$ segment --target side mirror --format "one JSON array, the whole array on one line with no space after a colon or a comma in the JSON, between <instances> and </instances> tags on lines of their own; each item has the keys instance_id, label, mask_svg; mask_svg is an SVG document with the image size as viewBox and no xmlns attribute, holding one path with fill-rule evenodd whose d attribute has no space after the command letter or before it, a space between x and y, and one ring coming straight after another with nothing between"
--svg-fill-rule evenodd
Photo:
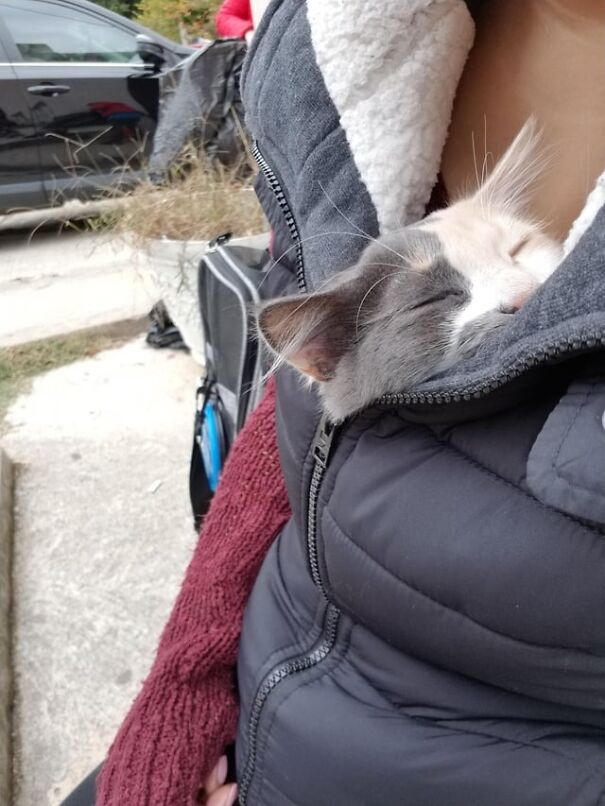
<instances>
[{"instance_id":1,"label":"side mirror","mask_svg":"<svg viewBox=\"0 0 605 806\"><path fill-rule=\"evenodd\" d=\"M137 52L144 64L148 67L155 73L160 71L166 60L164 54L164 49L162 45L145 34L136 34Z\"/></svg>"}]
</instances>

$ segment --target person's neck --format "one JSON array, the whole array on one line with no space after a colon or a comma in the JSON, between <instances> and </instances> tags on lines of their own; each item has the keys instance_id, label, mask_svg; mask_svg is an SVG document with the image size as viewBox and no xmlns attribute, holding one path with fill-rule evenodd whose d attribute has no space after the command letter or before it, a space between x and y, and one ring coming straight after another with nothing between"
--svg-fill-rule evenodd
<instances>
[{"instance_id":1,"label":"person's neck","mask_svg":"<svg viewBox=\"0 0 605 806\"><path fill-rule=\"evenodd\" d=\"M555 15L564 18L569 22L580 24L587 21L595 22L601 20L605 25L605 3L601 0L529 0L526 5L536 7L536 10L545 15Z\"/></svg>"},{"instance_id":2,"label":"person's neck","mask_svg":"<svg viewBox=\"0 0 605 806\"><path fill-rule=\"evenodd\" d=\"M605 1L601 0L494 0L482 4L477 19L476 39L458 89L448 140L443 154L442 174L448 193L455 195L475 182L474 146L480 174L485 149L495 160L504 151L528 117L533 114L544 131L543 143L551 158L533 200L532 213L536 218L546 221L551 234L563 238L585 203L586 196L605 167L605 94L602 89L605 84Z\"/></svg>"}]
</instances>

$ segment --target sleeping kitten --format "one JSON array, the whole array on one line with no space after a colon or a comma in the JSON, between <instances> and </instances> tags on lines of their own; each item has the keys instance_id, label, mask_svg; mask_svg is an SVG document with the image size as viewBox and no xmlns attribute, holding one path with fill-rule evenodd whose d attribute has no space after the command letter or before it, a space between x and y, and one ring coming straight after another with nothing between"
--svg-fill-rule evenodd
<instances>
[{"instance_id":1,"label":"sleeping kitten","mask_svg":"<svg viewBox=\"0 0 605 806\"><path fill-rule=\"evenodd\" d=\"M258 327L263 338L276 356L276 366L285 360L310 379L317 382L325 410L337 422L387 393L406 391L473 353L491 331L504 325L560 263L562 248L523 213L527 189L540 172L540 161L535 157L538 137L533 119L527 122L479 190L411 226L379 238L370 244L355 267L341 273L317 292L267 302L258 312Z\"/></svg>"}]
</instances>

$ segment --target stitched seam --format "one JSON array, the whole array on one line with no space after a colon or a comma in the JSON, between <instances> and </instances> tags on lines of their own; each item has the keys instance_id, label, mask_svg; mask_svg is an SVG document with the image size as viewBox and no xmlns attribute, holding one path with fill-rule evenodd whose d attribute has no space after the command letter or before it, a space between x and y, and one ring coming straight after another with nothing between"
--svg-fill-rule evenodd
<instances>
[{"instance_id":1,"label":"stitched seam","mask_svg":"<svg viewBox=\"0 0 605 806\"><path fill-rule=\"evenodd\" d=\"M383 698L390 708L412 722L431 727L437 726L446 730L453 734L482 737L496 740L513 746L522 747L547 754L563 760L576 769L584 769L595 780L601 783L605 783L605 776L602 771L581 760L544 746L540 744L501 736L497 734L479 730L469 730L458 727L454 727L440 720L433 721L410 714L390 701L386 695L382 693ZM262 747L266 755L266 744L278 712L294 694L326 677L331 677L333 684L339 685L334 675L347 663L359 674L351 659L347 657L350 646L350 633L346 645L343 649L343 656L339 659L334 658L334 667L327 670L322 674L302 683L294 689L278 704L273 713L265 735L266 737ZM265 763L263 764L263 782L264 776ZM369 686L376 691L369 681ZM340 664L335 665L338 659Z\"/></svg>"},{"instance_id":2,"label":"stitched seam","mask_svg":"<svg viewBox=\"0 0 605 806\"><path fill-rule=\"evenodd\" d=\"M581 492L586 492L605 501L605 495L602 491L588 485L583 485L578 483L560 469L557 463L564 444L568 438L571 431L582 411L586 406L595 389L596 384L594 381L590 386L589 390L585 394L584 399L581 404L577 406L573 417L565 430L558 447L551 461L551 469L555 477L560 480L572 490L577 490Z\"/></svg>"},{"instance_id":3,"label":"stitched seam","mask_svg":"<svg viewBox=\"0 0 605 806\"><path fill-rule=\"evenodd\" d=\"M308 644L310 637L321 635L322 629L322 625L319 619L320 612L324 609L322 602L318 599L313 609L313 614L310 627L302 638L296 638L290 643L274 650L263 663L263 667L282 662L276 658L285 653L289 653L293 651L304 652ZM283 592L289 602L292 602L292 598L287 588L282 570L281 551L278 545L276 559L279 576L279 581L283 588ZM300 635L304 632L303 625L297 623L297 634ZM284 539L280 534L280 541ZM295 612L294 607L291 612ZM264 677L266 673L260 678Z\"/></svg>"},{"instance_id":4,"label":"stitched seam","mask_svg":"<svg viewBox=\"0 0 605 806\"><path fill-rule=\"evenodd\" d=\"M256 32L254 40L248 49L248 58L244 60L244 67L241 78L241 87L243 92L247 84L249 68L254 58L259 45L263 38L271 33L271 24L273 24L275 12L282 8L283 3L279 3L271 2L271 13L263 14Z\"/></svg>"},{"instance_id":5,"label":"stitched seam","mask_svg":"<svg viewBox=\"0 0 605 806\"><path fill-rule=\"evenodd\" d=\"M404 711L405 716L422 724L435 725L455 733L494 739L517 746L537 750L553 755L587 771L597 778L601 782L605 783L605 774L603 770L575 757L566 754L560 751L544 746L540 743L517 739L499 735L491 732L477 729L470 730L458 727L454 727L441 721L433 722L424 718L411 715Z\"/></svg>"},{"instance_id":6,"label":"stitched seam","mask_svg":"<svg viewBox=\"0 0 605 806\"><path fill-rule=\"evenodd\" d=\"M435 599L428 594L420 590L410 583L396 576L393 572L386 568L375 558L353 540L338 524L327 509L324 514L330 520L335 531L349 542L352 548L355 549L379 570L398 585L404 587L442 609L455 614L460 618L477 628L496 636L506 642L513 644L520 644L529 648L539 650L555 650L567 653L573 651L590 658L600 657L599 655L576 647L536 644L523 639L509 636L477 621L465 614Z\"/></svg>"},{"instance_id":7,"label":"stitched seam","mask_svg":"<svg viewBox=\"0 0 605 806\"><path fill-rule=\"evenodd\" d=\"M266 765L266 752L271 730L279 708L298 690L313 681L311 680L295 688L274 710L271 716L263 737L257 732L257 736L262 739L262 749L259 741L254 774L254 776L258 775L260 769L261 779L259 795L261 795L264 785L264 772ZM307 648L296 653L294 657L299 657L310 652L321 636L323 632L323 627L312 643L308 643ZM323 604L322 609L325 615L326 609L325 604ZM284 658L281 663L287 662L288 658ZM262 798L259 797L259 803L262 803ZM295 674L304 674L304 672L299 672ZM260 723L257 729L260 730ZM272 695L270 691L269 697ZM270 701L267 698L266 702Z\"/></svg>"},{"instance_id":8,"label":"stitched seam","mask_svg":"<svg viewBox=\"0 0 605 806\"><path fill-rule=\"evenodd\" d=\"M371 420L366 427L351 441L348 454L341 464L337 472L329 480L331 485L324 503L320 511L321 501L318 502L317 521L319 527L324 512L331 517L328 508L332 498L336 484L338 474L344 467L353 454L357 446L359 439L367 433L375 423ZM321 528L316 535L318 551L318 556L321 560L320 567L322 574L322 580L324 577L328 588L332 588L332 583L330 579L329 570L325 558L325 552L321 555L319 550L321 547L320 541L321 533Z\"/></svg>"},{"instance_id":9,"label":"stitched seam","mask_svg":"<svg viewBox=\"0 0 605 806\"><path fill-rule=\"evenodd\" d=\"M436 442L444 448L455 454L474 467L520 495L528 499L534 504L556 516L568 520L584 531L586 534L602 536L602 532L597 527L591 528L577 518L562 511L551 505L545 503L528 492L500 476L494 471L486 467L474 458L469 456L459 448L435 436L428 426L423 426L428 433L432 435Z\"/></svg>"},{"instance_id":10,"label":"stitched seam","mask_svg":"<svg viewBox=\"0 0 605 806\"><path fill-rule=\"evenodd\" d=\"M345 138L344 131L338 118L333 126L328 129L328 131L323 133L321 139L311 147L302 164L299 169L299 177L302 178L303 174L307 167L309 160L314 157L315 154L318 149L326 145L328 140L335 134L341 133L344 140Z\"/></svg>"},{"instance_id":11,"label":"stitched seam","mask_svg":"<svg viewBox=\"0 0 605 806\"><path fill-rule=\"evenodd\" d=\"M556 756L581 767L596 775L599 780L605 782L605 774L603 770L586 763L580 759L557 750L544 746L538 742L516 739L485 730L474 729L470 730L463 727L451 725L448 721L439 719L434 720L409 713L404 706L399 705L391 700L385 691L377 691L371 683L367 681L369 686L373 688L397 713L401 713L407 718L420 724L432 727L437 726L454 733L465 735L479 736L493 739L514 745L542 751ZM352 661L348 659L353 669L357 671ZM367 679L362 675L363 679Z\"/></svg>"},{"instance_id":12,"label":"stitched seam","mask_svg":"<svg viewBox=\"0 0 605 806\"><path fill-rule=\"evenodd\" d=\"M293 10L292 14L282 32L280 40L275 47L271 56L271 66L278 56L283 43L288 41L287 34L289 30L296 21L299 15L305 13L305 5L302 4ZM267 97L272 91L272 85L268 82L264 82L258 92L255 110L258 124L264 117L261 110L266 107L265 101ZM273 148L279 155L281 159L287 163L289 162L283 149L277 141L270 135L271 127L262 126L262 137L263 143L270 143ZM282 190L286 191L282 181ZM309 47L313 48L311 42Z\"/></svg>"},{"instance_id":13,"label":"stitched seam","mask_svg":"<svg viewBox=\"0 0 605 806\"><path fill-rule=\"evenodd\" d=\"M581 404L575 407L575 411L566 428L563 433L553 459L553 470L554 468L554 464L558 459L563 445L566 440L580 413L585 406L594 388L594 384L591 384L590 389L585 394Z\"/></svg>"},{"instance_id":14,"label":"stitched seam","mask_svg":"<svg viewBox=\"0 0 605 806\"><path fill-rule=\"evenodd\" d=\"M300 692L303 688L307 687L324 678L337 668L336 664L337 658L332 655L333 667L326 669L319 664L307 671L311 672L321 670L321 673L316 675L311 674L311 678L297 686L275 707L266 728L263 744L262 755L259 752L258 758L263 758L261 769L262 778L259 793L259 802L262 804L263 800L261 796L264 788L267 743L275 720L279 711L293 695ZM343 642L341 661L345 659L350 647L350 640L352 629L349 627L349 632ZM305 674L304 671L297 674ZM337 647L335 642L334 651Z\"/></svg>"}]
</instances>

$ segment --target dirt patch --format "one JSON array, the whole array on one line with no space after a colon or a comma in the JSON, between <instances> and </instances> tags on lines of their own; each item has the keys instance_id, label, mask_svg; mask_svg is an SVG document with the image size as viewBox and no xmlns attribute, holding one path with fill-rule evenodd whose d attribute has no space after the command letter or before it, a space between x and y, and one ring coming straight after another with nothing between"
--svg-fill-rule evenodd
<instances>
[{"instance_id":1,"label":"dirt patch","mask_svg":"<svg viewBox=\"0 0 605 806\"><path fill-rule=\"evenodd\" d=\"M120 336L95 333L84 333L48 339L0 349L0 434L5 430L4 421L7 410L14 399L29 388L32 378L44 372L68 364L85 357L92 356L103 350L123 344L127 340L127 336Z\"/></svg>"}]
</instances>

